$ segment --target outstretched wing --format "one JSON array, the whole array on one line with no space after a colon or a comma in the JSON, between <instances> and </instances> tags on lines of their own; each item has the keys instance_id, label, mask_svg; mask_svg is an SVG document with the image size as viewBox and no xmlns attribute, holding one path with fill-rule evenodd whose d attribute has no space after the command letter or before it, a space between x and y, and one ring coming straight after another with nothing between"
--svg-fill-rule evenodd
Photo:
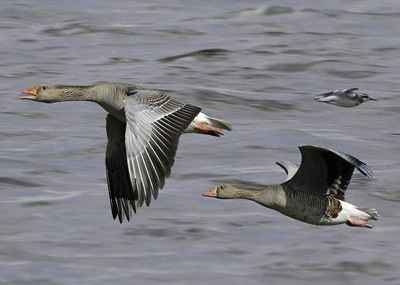
<instances>
[{"instance_id":1,"label":"outstretched wing","mask_svg":"<svg viewBox=\"0 0 400 285\"><path fill-rule=\"evenodd\" d=\"M354 94L351 94L355 91L359 89L357 88L350 88L348 89L340 90L336 90L324 93L319 94L314 97L317 98L325 98L331 96L331 95L342 96L346 94L347 96L349 95L353 95L354 97Z\"/></svg>"},{"instance_id":2,"label":"outstretched wing","mask_svg":"<svg viewBox=\"0 0 400 285\"><path fill-rule=\"evenodd\" d=\"M289 180L294 176L297 171L299 167L299 165L298 164L287 161L278 161L275 163L279 166L286 172L287 176L285 182Z\"/></svg>"},{"instance_id":3,"label":"outstretched wing","mask_svg":"<svg viewBox=\"0 0 400 285\"><path fill-rule=\"evenodd\" d=\"M121 137L122 132L118 131L119 139L109 138L109 146L113 141L112 146L107 147L107 156L106 160L112 212L114 219L117 215L122 223L124 213L128 220L131 214L129 204L135 212L137 208L142 206L144 201L148 207L151 201L151 195L157 199L158 191L164 186L165 178L169 176L174 160L180 136L198 113L201 109L191 105L185 104L162 93L155 91L140 90L125 99L125 112L127 123L123 134L124 138L123 143ZM111 134L116 131L111 129L117 126L115 120L107 119L107 131ZM111 166L119 160L118 174L110 175Z\"/></svg>"},{"instance_id":4,"label":"outstretched wing","mask_svg":"<svg viewBox=\"0 0 400 285\"><path fill-rule=\"evenodd\" d=\"M345 93L346 95L351 97L352 98L357 97L357 95L354 91L358 90L358 88L348 88L350 89L346 89L342 91L344 95Z\"/></svg>"},{"instance_id":5,"label":"outstretched wing","mask_svg":"<svg viewBox=\"0 0 400 285\"><path fill-rule=\"evenodd\" d=\"M108 140L106 154L106 168L110 202L112 214L114 219L118 216L121 223L125 214L129 222L131 215L131 208L136 213L136 207L137 193L134 192L131 183L130 176L126 158L125 135L126 124L117 119L108 113L106 120L106 127Z\"/></svg>"},{"instance_id":6,"label":"outstretched wing","mask_svg":"<svg viewBox=\"0 0 400 285\"><path fill-rule=\"evenodd\" d=\"M372 177L372 172L366 164L353 156L340 152L315 146L299 146L302 157L301 165L295 175L288 181L283 183L294 189L301 189L312 194L330 194L341 200L345 200L345 192L350 181L354 170L356 168L364 175L369 178Z\"/></svg>"}]
</instances>

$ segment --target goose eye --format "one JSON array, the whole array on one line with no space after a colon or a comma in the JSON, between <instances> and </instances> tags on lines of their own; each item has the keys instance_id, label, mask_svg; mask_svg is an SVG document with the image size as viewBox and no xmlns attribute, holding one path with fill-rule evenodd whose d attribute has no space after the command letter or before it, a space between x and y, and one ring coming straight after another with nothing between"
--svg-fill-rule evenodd
<instances>
[{"instance_id":1,"label":"goose eye","mask_svg":"<svg viewBox=\"0 0 400 285\"><path fill-rule=\"evenodd\" d=\"M45 90L48 88L45 86L43 86L42 89Z\"/></svg>"},{"instance_id":2,"label":"goose eye","mask_svg":"<svg viewBox=\"0 0 400 285\"><path fill-rule=\"evenodd\" d=\"M223 189L226 187L223 185L218 188Z\"/></svg>"}]
</instances>

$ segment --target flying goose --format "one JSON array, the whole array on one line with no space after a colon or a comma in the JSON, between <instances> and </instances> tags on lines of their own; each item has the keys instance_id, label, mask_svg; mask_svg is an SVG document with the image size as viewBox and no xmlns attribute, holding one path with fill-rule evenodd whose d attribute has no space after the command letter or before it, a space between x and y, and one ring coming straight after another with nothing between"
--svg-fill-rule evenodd
<instances>
[{"instance_id":1,"label":"flying goose","mask_svg":"<svg viewBox=\"0 0 400 285\"><path fill-rule=\"evenodd\" d=\"M316 101L327 103L338 106L343 107L354 107L359 105L369 100L373 101L377 101L377 100L364 93L359 92L355 92L359 88L351 88L349 89L341 90L337 90L321 94L314 97Z\"/></svg>"},{"instance_id":2,"label":"flying goose","mask_svg":"<svg viewBox=\"0 0 400 285\"><path fill-rule=\"evenodd\" d=\"M378 220L378 215L375 209L360 208L345 201L345 193L355 167L368 178L372 178L372 173L369 167L363 162L354 157L344 153L311 145L299 146L302 157L301 165L292 177L287 181L277 185L270 185L260 189L253 189L240 187L232 185L221 185L204 192L202 196L224 199L246 199L254 201L263 206L276 210L285 215L303 222L315 225L333 225L345 223L350 226L373 228L368 219Z\"/></svg>"},{"instance_id":3,"label":"flying goose","mask_svg":"<svg viewBox=\"0 0 400 285\"><path fill-rule=\"evenodd\" d=\"M46 103L70 101L87 101L96 102L108 112L106 119L106 128L108 140L106 152L106 165L109 194L112 215L114 219L118 218L121 224L125 216L129 222L132 214L132 210L136 213L137 208L141 207L144 201L148 207L152 196L156 199L159 191L164 186L165 178L169 176L174 162L180 135L184 133L195 133L206 134L218 137L223 134L221 129L231 130L231 126L224 121L204 115L199 107L183 103L160 92L148 90L135 85L120 83L101 83L96 85L86 86L52 85L41 85L26 89L21 92L29 95L20 99Z\"/></svg>"}]
</instances>

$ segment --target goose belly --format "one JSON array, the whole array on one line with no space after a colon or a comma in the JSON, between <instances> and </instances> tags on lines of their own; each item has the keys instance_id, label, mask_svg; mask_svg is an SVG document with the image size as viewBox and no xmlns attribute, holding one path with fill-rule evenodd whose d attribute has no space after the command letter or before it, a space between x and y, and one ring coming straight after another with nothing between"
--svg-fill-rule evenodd
<instances>
[{"instance_id":1,"label":"goose belly","mask_svg":"<svg viewBox=\"0 0 400 285\"><path fill-rule=\"evenodd\" d=\"M284 206L276 209L283 214L294 219L307 223L317 225L330 225L342 223L347 221L344 215L340 215L341 207L341 201L335 198L322 195L311 195L300 192L296 195L291 197L289 196Z\"/></svg>"},{"instance_id":2,"label":"goose belly","mask_svg":"<svg viewBox=\"0 0 400 285\"><path fill-rule=\"evenodd\" d=\"M324 212L318 209L307 207L302 207L304 208L288 209L282 209L278 210L278 211L287 216L300 221L311 224L318 225L324 224L324 222L326 219Z\"/></svg>"}]
</instances>

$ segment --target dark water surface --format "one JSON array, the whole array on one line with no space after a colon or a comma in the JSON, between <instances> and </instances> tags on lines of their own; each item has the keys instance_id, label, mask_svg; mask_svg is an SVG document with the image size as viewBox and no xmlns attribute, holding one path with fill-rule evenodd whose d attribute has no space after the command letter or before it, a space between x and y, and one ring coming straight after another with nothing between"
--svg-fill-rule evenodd
<instances>
[{"instance_id":1,"label":"dark water surface","mask_svg":"<svg viewBox=\"0 0 400 285\"><path fill-rule=\"evenodd\" d=\"M21 1L0 1L0 98L1 102L0 121L0 282L20 284L290 284L400 284L400 188L400 96L400 3L394 1L167 1ZM158 199L148 208L142 208L130 223L119 224L111 219L105 175L105 112L93 103L42 104L18 100L20 90L39 84L90 84L104 80L127 82L165 91L169 95L202 107L204 112L232 123L235 130L219 139L197 135L183 135L173 171ZM222 182L244 183L250 186L282 182L286 176L274 163L278 160L300 161L299 144L315 144L350 153L368 163L376 175L372 181L366 181L357 173L347 192L347 201L363 207L376 207L381 217L372 230L345 226L318 227L300 223L249 201L222 201L200 197L202 191ZM312 96L324 91L357 87L379 100L348 109L315 102Z\"/></svg>"}]
</instances>

